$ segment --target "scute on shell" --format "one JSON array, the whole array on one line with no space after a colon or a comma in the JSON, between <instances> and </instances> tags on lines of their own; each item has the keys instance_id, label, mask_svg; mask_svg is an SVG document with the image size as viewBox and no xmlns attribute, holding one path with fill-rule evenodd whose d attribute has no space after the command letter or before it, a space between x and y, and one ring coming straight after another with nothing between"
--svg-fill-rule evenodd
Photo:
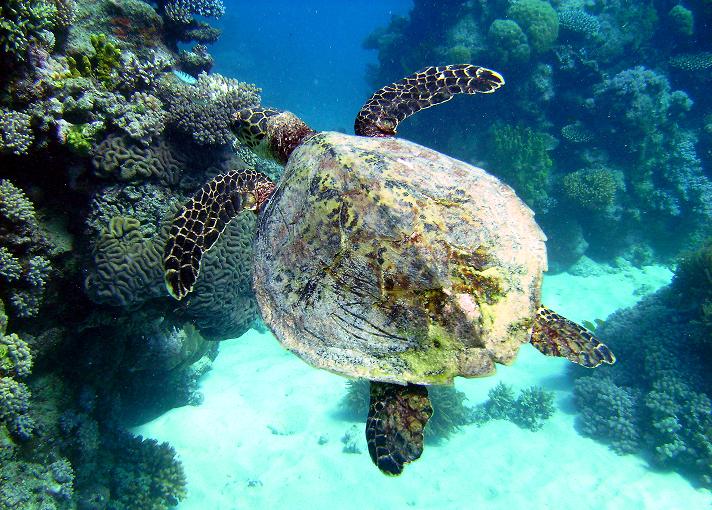
<instances>
[{"instance_id":1,"label":"scute on shell","mask_svg":"<svg viewBox=\"0 0 712 510\"><path fill-rule=\"evenodd\" d=\"M282 344L314 366L349 376L396 383L447 384L456 376L474 377L492 374L495 363L512 363L521 344L528 342L540 296L541 277L546 268L545 236L534 220L532 211L505 184L482 170L410 142L392 138L367 138L327 132L317 134L293 151L280 184L261 215L255 250L255 289L265 320Z\"/></svg>"}]
</instances>

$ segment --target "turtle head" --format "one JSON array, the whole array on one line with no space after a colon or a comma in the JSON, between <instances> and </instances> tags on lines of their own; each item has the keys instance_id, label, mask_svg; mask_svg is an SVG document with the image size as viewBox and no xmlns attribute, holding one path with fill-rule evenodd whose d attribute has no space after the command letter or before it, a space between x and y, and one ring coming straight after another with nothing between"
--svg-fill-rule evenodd
<instances>
[{"instance_id":1,"label":"turtle head","mask_svg":"<svg viewBox=\"0 0 712 510\"><path fill-rule=\"evenodd\" d=\"M306 123L290 112L270 108L256 107L237 111L233 116L233 123L232 128L238 138L252 149L264 156L275 160L281 164L285 164L294 149L307 139L316 133Z\"/></svg>"}]
</instances>

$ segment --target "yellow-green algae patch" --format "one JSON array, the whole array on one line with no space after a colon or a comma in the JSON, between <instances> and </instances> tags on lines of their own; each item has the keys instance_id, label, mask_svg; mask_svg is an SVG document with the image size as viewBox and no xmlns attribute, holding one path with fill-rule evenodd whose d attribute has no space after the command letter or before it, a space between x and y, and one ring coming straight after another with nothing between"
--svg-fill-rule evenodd
<instances>
[{"instance_id":1,"label":"yellow-green algae patch","mask_svg":"<svg viewBox=\"0 0 712 510\"><path fill-rule=\"evenodd\" d=\"M444 328L438 324L431 321L426 339L418 347L404 351L398 355L407 365L409 369L417 379L424 380L431 384L450 384L455 376L459 375L459 366L457 353L463 348L462 344L456 339Z\"/></svg>"}]
</instances>

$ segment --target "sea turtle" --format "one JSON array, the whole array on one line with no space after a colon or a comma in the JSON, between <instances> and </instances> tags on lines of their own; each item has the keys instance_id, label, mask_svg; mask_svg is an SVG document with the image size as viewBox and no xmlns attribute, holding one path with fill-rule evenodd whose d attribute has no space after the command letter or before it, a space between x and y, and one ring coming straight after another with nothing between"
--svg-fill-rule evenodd
<instances>
[{"instance_id":1,"label":"sea turtle","mask_svg":"<svg viewBox=\"0 0 712 510\"><path fill-rule=\"evenodd\" d=\"M190 292L198 277L202 255L213 246L229 221L245 208L260 213L254 247L254 288L263 319L283 345L311 364L346 376L371 380L370 405L366 428L369 452L374 463L386 474L400 474L405 463L419 458L423 448L423 429L432 412L426 385L452 383L455 376L474 377L492 374L496 363L511 364L521 344L529 342L546 355L561 356L587 367L616 361L612 353L587 330L540 305L541 277L547 266L544 235L536 223L532 212L506 184L482 170L411 142L394 138L397 124L419 110L450 100L456 94L493 93L505 83L500 74L482 67L467 64L426 68L378 91L364 104L355 121L355 136L332 132L315 132L292 113L266 108L243 109L234 114L234 131L243 142L287 165L277 185L255 170L236 170L215 177L200 189L173 220L164 255L165 277L169 292L178 300Z\"/></svg>"}]
</instances>

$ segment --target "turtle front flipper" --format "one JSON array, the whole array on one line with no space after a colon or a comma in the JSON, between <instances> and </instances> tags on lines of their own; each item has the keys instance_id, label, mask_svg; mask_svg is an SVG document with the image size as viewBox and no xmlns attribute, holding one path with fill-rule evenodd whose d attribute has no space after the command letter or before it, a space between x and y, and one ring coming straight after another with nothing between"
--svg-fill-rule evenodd
<instances>
[{"instance_id":1,"label":"turtle front flipper","mask_svg":"<svg viewBox=\"0 0 712 510\"><path fill-rule=\"evenodd\" d=\"M359 111L355 123L355 133L362 136L383 137L395 135L397 126L401 121L423 109L440 104L449 100L456 94L492 93L505 84L504 80L499 73L486 68L468 64L444 66L432 66L421 70L399 81L384 87L374 93Z\"/></svg>"},{"instance_id":2,"label":"turtle front flipper","mask_svg":"<svg viewBox=\"0 0 712 510\"><path fill-rule=\"evenodd\" d=\"M583 327L542 306L537 311L530 343L545 355L563 357L573 362L588 368L594 368L603 363L610 364L615 363L616 359L614 355L607 346L598 340L593 334Z\"/></svg>"},{"instance_id":3,"label":"turtle front flipper","mask_svg":"<svg viewBox=\"0 0 712 510\"><path fill-rule=\"evenodd\" d=\"M400 475L405 464L419 458L423 452L424 427L433 413L426 386L412 384L402 385L372 381L370 387L370 404L366 427L366 435L369 452L372 460L381 471L390 475Z\"/></svg>"},{"instance_id":4,"label":"turtle front flipper","mask_svg":"<svg viewBox=\"0 0 712 510\"><path fill-rule=\"evenodd\" d=\"M188 202L173 220L164 252L164 276L168 291L175 298L180 300L191 291L198 277L202 257L215 243L229 222L244 209L258 210L274 191L275 185L265 175L252 170L242 169L218 175L203 186Z\"/></svg>"}]
</instances>

